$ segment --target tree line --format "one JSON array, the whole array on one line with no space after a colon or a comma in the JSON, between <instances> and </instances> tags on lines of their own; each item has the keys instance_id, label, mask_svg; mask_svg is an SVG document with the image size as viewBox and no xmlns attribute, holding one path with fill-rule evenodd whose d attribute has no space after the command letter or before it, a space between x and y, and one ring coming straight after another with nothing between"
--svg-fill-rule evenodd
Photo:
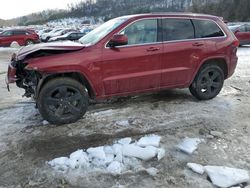
<instances>
[{"instance_id":1,"label":"tree line","mask_svg":"<svg viewBox=\"0 0 250 188\"><path fill-rule=\"evenodd\" d=\"M203 0L203 2L200 1L202 0L193 0L192 6L189 9L193 12L204 13L211 14L223 17L224 19L228 21L232 21L245 22L250 21L250 0L211 0Z\"/></svg>"},{"instance_id":2,"label":"tree line","mask_svg":"<svg viewBox=\"0 0 250 188\"><path fill-rule=\"evenodd\" d=\"M250 0L85 0L78 3L68 5L68 10L49 10L21 17L15 20L20 25L28 25L43 24L50 21L63 18L72 17L80 17L91 16L101 18L105 21L115 17L131 14L135 14L153 12L181 12L185 11L190 12L205 13L220 16L229 21L250 21Z\"/></svg>"}]
</instances>

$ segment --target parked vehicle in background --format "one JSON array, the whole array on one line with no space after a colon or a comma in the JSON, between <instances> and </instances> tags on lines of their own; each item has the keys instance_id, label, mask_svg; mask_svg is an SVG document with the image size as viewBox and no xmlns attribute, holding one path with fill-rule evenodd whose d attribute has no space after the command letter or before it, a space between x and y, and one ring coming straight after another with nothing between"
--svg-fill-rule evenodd
<instances>
[{"instance_id":1,"label":"parked vehicle in background","mask_svg":"<svg viewBox=\"0 0 250 188\"><path fill-rule=\"evenodd\" d=\"M229 27L235 35L240 42L240 45L245 45L250 44L250 24L243 24L241 25L229 26Z\"/></svg>"},{"instance_id":2,"label":"parked vehicle in background","mask_svg":"<svg viewBox=\"0 0 250 188\"><path fill-rule=\"evenodd\" d=\"M79 31L85 35L92 31L93 29L89 27L87 27L82 29Z\"/></svg>"},{"instance_id":3,"label":"parked vehicle in background","mask_svg":"<svg viewBox=\"0 0 250 188\"><path fill-rule=\"evenodd\" d=\"M39 36L40 37L44 34L48 33L52 31L52 29L43 29L37 32L37 33Z\"/></svg>"},{"instance_id":4,"label":"parked vehicle in background","mask_svg":"<svg viewBox=\"0 0 250 188\"><path fill-rule=\"evenodd\" d=\"M50 39L49 38L53 37L53 35L56 35L54 34L64 29L60 28L54 28L56 29L52 29L50 32L46 33L43 33L41 36L41 40L42 42L46 42Z\"/></svg>"},{"instance_id":5,"label":"parked vehicle in background","mask_svg":"<svg viewBox=\"0 0 250 188\"><path fill-rule=\"evenodd\" d=\"M224 80L228 78L234 73L238 59L236 54L239 42L221 19L215 16L199 14L177 13L160 13L125 16L110 20L78 40L83 44L73 43L60 43L40 44L35 46L22 48L19 52L13 55L8 71L7 84L16 82L17 86L25 89L25 96L34 98L38 108L44 119L55 124L63 124L75 122L86 113L89 103L89 99L98 100L127 95L135 95L139 93L156 91L174 88L189 88L191 93L199 100L208 100L218 96L223 86Z\"/></svg>"},{"instance_id":6,"label":"parked vehicle in background","mask_svg":"<svg viewBox=\"0 0 250 188\"><path fill-rule=\"evenodd\" d=\"M10 44L15 41L16 42L21 46L28 45L36 43L39 43L39 37L34 31L27 29L13 29L11 30L7 30L3 31L0 35L0 46L4 46L4 47L12 45Z\"/></svg>"},{"instance_id":7,"label":"parked vehicle in background","mask_svg":"<svg viewBox=\"0 0 250 188\"><path fill-rule=\"evenodd\" d=\"M70 32L68 33L67 33L64 35L50 38L49 40L50 42L57 41L63 41L67 40L72 41L76 41L83 37L85 35L84 33L76 32Z\"/></svg>"},{"instance_id":8,"label":"parked vehicle in background","mask_svg":"<svg viewBox=\"0 0 250 188\"><path fill-rule=\"evenodd\" d=\"M49 41L50 38L60 36L66 34L66 33L75 31L77 30L71 29L57 29L59 30L54 30L56 31L51 33L50 31L47 35L45 34L46 37L43 37L42 35L42 40L45 42Z\"/></svg>"}]
</instances>

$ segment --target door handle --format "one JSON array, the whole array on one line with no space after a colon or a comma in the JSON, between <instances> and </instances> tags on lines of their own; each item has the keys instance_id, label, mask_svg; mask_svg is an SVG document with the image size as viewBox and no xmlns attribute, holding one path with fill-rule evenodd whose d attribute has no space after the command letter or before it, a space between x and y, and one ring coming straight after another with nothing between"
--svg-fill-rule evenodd
<instances>
[{"instance_id":1,"label":"door handle","mask_svg":"<svg viewBox=\"0 0 250 188\"><path fill-rule=\"evenodd\" d=\"M196 42L197 43L193 43L192 45L197 47L204 46L204 43Z\"/></svg>"},{"instance_id":2,"label":"door handle","mask_svg":"<svg viewBox=\"0 0 250 188\"><path fill-rule=\"evenodd\" d=\"M159 51L161 49L156 47L155 47L151 47L147 49L148 52Z\"/></svg>"}]
</instances>

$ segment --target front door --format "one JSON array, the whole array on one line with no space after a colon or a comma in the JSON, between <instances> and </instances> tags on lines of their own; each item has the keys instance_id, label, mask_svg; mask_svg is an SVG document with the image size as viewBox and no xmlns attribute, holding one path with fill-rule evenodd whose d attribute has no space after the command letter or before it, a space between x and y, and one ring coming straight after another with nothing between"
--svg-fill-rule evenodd
<instances>
[{"instance_id":1,"label":"front door","mask_svg":"<svg viewBox=\"0 0 250 188\"><path fill-rule=\"evenodd\" d=\"M0 45L3 46L10 46L10 45L12 41L13 35L13 31L9 30L7 31L3 31L5 32L1 33L0 40Z\"/></svg>"},{"instance_id":2,"label":"front door","mask_svg":"<svg viewBox=\"0 0 250 188\"><path fill-rule=\"evenodd\" d=\"M105 47L103 51L102 72L102 77L106 96L113 95L128 94L133 92L137 92L157 89L160 85L161 71L161 60L163 49L162 43L159 40L158 24L158 20L153 18L154 19L146 19L137 21L131 24L124 29L119 33L124 34L128 37L128 45L113 47L114 48Z\"/></svg>"}]
</instances>

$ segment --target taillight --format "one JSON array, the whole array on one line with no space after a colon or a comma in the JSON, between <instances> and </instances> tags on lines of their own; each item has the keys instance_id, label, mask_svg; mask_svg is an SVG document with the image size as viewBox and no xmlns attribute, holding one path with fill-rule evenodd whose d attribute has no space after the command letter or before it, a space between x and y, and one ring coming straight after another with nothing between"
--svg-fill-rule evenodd
<instances>
[{"instance_id":1,"label":"taillight","mask_svg":"<svg viewBox=\"0 0 250 188\"><path fill-rule=\"evenodd\" d=\"M232 44L234 47L239 47L240 43L239 40L234 40Z\"/></svg>"}]
</instances>

